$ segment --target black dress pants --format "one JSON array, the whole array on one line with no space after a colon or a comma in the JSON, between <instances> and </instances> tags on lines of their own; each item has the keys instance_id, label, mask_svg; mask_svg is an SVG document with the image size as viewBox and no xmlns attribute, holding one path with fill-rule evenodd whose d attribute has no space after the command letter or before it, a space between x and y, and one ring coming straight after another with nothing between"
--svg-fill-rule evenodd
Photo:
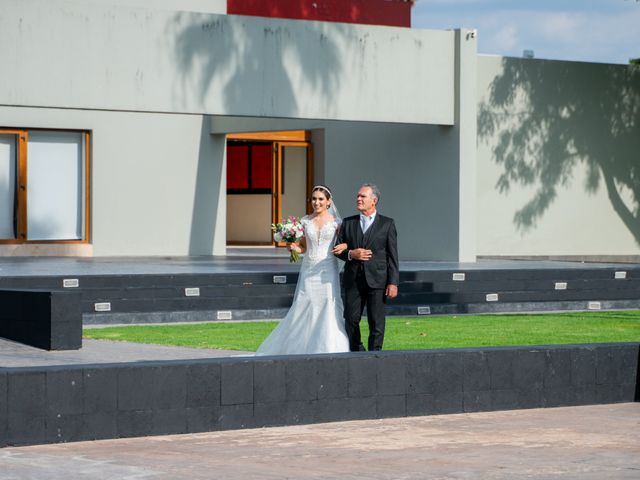
<instances>
[{"instance_id":1,"label":"black dress pants","mask_svg":"<svg viewBox=\"0 0 640 480\"><path fill-rule=\"evenodd\" d=\"M359 326L362 314L366 305L369 328L368 347L368 351L381 350L383 345L385 325L385 316L384 299L385 289L375 289L368 286L363 268L359 268L353 285L345 285L345 327L349 339L351 351L364 351L365 349L362 343L360 328Z\"/></svg>"}]
</instances>

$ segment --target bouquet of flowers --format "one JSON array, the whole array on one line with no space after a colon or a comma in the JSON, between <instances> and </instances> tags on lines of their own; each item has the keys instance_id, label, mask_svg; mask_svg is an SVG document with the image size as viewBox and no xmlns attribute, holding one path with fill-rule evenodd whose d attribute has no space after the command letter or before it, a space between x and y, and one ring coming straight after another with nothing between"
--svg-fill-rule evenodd
<instances>
[{"instance_id":1,"label":"bouquet of flowers","mask_svg":"<svg viewBox=\"0 0 640 480\"><path fill-rule=\"evenodd\" d=\"M271 227L274 233L274 239L276 242L280 242L284 241L288 243L292 243L296 242L304 236L304 232L303 227L299 220L296 217L290 216L280 223L272 224ZM292 249L290 255L290 262L298 262L300 259L300 254Z\"/></svg>"}]
</instances>

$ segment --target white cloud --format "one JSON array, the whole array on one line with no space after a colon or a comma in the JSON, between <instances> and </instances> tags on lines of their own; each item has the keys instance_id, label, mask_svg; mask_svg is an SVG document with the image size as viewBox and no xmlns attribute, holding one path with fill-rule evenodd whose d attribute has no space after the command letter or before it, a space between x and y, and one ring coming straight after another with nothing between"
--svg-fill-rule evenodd
<instances>
[{"instance_id":1,"label":"white cloud","mask_svg":"<svg viewBox=\"0 0 640 480\"><path fill-rule=\"evenodd\" d=\"M473 11L472 6L463 15L442 13L442 9L438 9L439 14L431 14L424 8L414 10L413 25L418 28L478 28L478 44L480 53L514 56L520 56L525 49L534 49L536 58L543 58L612 63L627 63L629 58L640 58L640 2L636 8L613 12L593 11L573 11L513 10Z\"/></svg>"},{"instance_id":2,"label":"white cloud","mask_svg":"<svg viewBox=\"0 0 640 480\"><path fill-rule=\"evenodd\" d=\"M550 40L555 41L559 40L569 42L575 37L580 25L583 21L583 15L578 16L574 13L546 13L536 15L539 17L535 23L540 26L539 30L542 35Z\"/></svg>"},{"instance_id":3,"label":"white cloud","mask_svg":"<svg viewBox=\"0 0 640 480\"><path fill-rule=\"evenodd\" d=\"M512 51L517 48L519 43L518 38L518 28L514 25L506 25L490 33L484 43L489 49L492 46L498 46L502 49ZM484 35L481 31L479 35Z\"/></svg>"}]
</instances>

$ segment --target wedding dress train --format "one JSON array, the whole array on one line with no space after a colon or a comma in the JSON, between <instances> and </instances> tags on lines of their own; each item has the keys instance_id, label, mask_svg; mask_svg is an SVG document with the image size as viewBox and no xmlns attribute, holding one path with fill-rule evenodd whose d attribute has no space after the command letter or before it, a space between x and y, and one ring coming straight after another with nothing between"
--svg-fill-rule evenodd
<instances>
[{"instance_id":1,"label":"wedding dress train","mask_svg":"<svg viewBox=\"0 0 640 480\"><path fill-rule=\"evenodd\" d=\"M302 354L344 352L349 352L349 342L345 330L337 260L331 252L340 223L336 220L327 222L319 230L309 216L305 216L301 221L304 228L307 249L302 262L292 306L285 317L256 351L258 355Z\"/></svg>"}]
</instances>

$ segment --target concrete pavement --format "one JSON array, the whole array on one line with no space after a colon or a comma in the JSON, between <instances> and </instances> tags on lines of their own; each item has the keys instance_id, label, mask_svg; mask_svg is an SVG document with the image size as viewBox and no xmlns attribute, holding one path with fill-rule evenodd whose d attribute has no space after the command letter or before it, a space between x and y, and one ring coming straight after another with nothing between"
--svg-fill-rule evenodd
<instances>
[{"instance_id":1,"label":"concrete pavement","mask_svg":"<svg viewBox=\"0 0 640 480\"><path fill-rule=\"evenodd\" d=\"M113 440L0 449L0 480L109 479L197 480L202 479L349 479L516 479L640 479L640 403L479 413L348 422L182 435Z\"/></svg>"},{"instance_id":2,"label":"concrete pavement","mask_svg":"<svg viewBox=\"0 0 640 480\"><path fill-rule=\"evenodd\" d=\"M233 350L203 349L128 342L83 339L82 349L75 350L48 351L0 338L0 367L27 367L65 365L79 365L125 363L166 360L183 360L252 355L252 352L244 352Z\"/></svg>"}]
</instances>

